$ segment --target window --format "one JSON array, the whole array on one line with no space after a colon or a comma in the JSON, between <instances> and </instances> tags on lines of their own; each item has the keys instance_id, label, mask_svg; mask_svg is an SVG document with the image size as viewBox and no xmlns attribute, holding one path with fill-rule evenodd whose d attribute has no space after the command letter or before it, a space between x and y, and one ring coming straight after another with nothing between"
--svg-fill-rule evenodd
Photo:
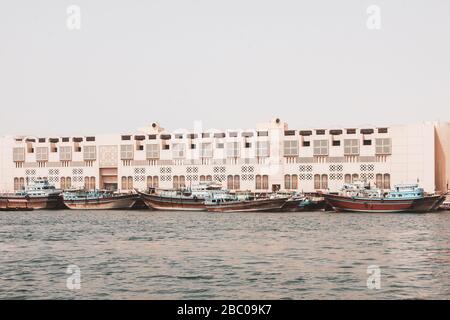
<instances>
[{"instance_id":1,"label":"window","mask_svg":"<svg viewBox=\"0 0 450 320\"><path fill-rule=\"evenodd\" d=\"M227 178L227 188L230 190L235 190L240 189L240 179L239 175L231 176L233 175L228 175Z\"/></svg>"},{"instance_id":2,"label":"window","mask_svg":"<svg viewBox=\"0 0 450 320\"><path fill-rule=\"evenodd\" d=\"M302 146L305 147L309 147L310 145L310 141L303 141Z\"/></svg>"},{"instance_id":3,"label":"window","mask_svg":"<svg viewBox=\"0 0 450 320\"><path fill-rule=\"evenodd\" d=\"M61 189L66 190L66 189L70 189L71 187L71 178L69 177L63 177L60 179L60 183Z\"/></svg>"},{"instance_id":4,"label":"window","mask_svg":"<svg viewBox=\"0 0 450 320\"><path fill-rule=\"evenodd\" d=\"M37 147L36 150L36 161L48 161L48 148L46 147Z\"/></svg>"},{"instance_id":5,"label":"window","mask_svg":"<svg viewBox=\"0 0 450 320\"><path fill-rule=\"evenodd\" d=\"M201 145L200 156L204 158L209 158L213 156L213 152L212 143L201 143Z\"/></svg>"},{"instance_id":6,"label":"window","mask_svg":"<svg viewBox=\"0 0 450 320\"><path fill-rule=\"evenodd\" d=\"M21 162L25 161L25 148L13 148L13 161L16 162Z\"/></svg>"},{"instance_id":7,"label":"window","mask_svg":"<svg viewBox=\"0 0 450 320\"><path fill-rule=\"evenodd\" d=\"M94 190L96 189L95 178L96 177L85 177L85 181L84 186L85 190Z\"/></svg>"},{"instance_id":8,"label":"window","mask_svg":"<svg viewBox=\"0 0 450 320\"><path fill-rule=\"evenodd\" d=\"M376 174L376 187L379 188L383 188L383 175L381 174Z\"/></svg>"},{"instance_id":9,"label":"window","mask_svg":"<svg viewBox=\"0 0 450 320\"><path fill-rule=\"evenodd\" d=\"M285 180L285 188L286 190L293 189L297 189L298 187L298 176L296 175L290 175L286 174L285 177L284 182Z\"/></svg>"},{"instance_id":10,"label":"window","mask_svg":"<svg viewBox=\"0 0 450 320\"><path fill-rule=\"evenodd\" d=\"M240 143L238 142L228 142L227 145L227 157L239 157L240 153Z\"/></svg>"},{"instance_id":11,"label":"window","mask_svg":"<svg viewBox=\"0 0 450 320\"><path fill-rule=\"evenodd\" d=\"M332 142L332 146L340 146L341 142L340 144L340 140L333 140Z\"/></svg>"},{"instance_id":12,"label":"window","mask_svg":"<svg viewBox=\"0 0 450 320\"><path fill-rule=\"evenodd\" d=\"M240 135L243 137L248 138L253 137L253 132L244 132Z\"/></svg>"},{"instance_id":13,"label":"window","mask_svg":"<svg viewBox=\"0 0 450 320\"><path fill-rule=\"evenodd\" d=\"M269 141L259 141L257 142L256 143L256 156L259 157L268 157L270 154L269 150L270 146Z\"/></svg>"},{"instance_id":14,"label":"window","mask_svg":"<svg viewBox=\"0 0 450 320\"><path fill-rule=\"evenodd\" d=\"M184 158L185 156L185 144L183 143L174 143L172 146L173 159L174 158Z\"/></svg>"},{"instance_id":15,"label":"window","mask_svg":"<svg viewBox=\"0 0 450 320\"><path fill-rule=\"evenodd\" d=\"M359 181L359 175L357 174L353 174L352 177L352 183Z\"/></svg>"},{"instance_id":16,"label":"window","mask_svg":"<svg viewBox=\"0 0 450 320\"><path fill-rule=\"evenodd\" d=\"M258 131L257 134L257 136L261 137L262 136L268 136L268 131Z\"/></svg>"},{"instance_id":17,"label":"window","mask_svg":"<svg viewBox=\"0 0 450 320\"><path fill-rule=\"evenodd\" d=\"M294 174L294 175L291 176L291 188L293 189L297 189L298 187L298 176Z\"/></svg>"},{"instance_id":18,"label":"window","mask_svg":"<svg viewBox=\"0 0 450 320\"><path fill-rule=\"evenodd\" d=\"M62 140L62 142L68 142L71 140L67 137L63 137Z\"/></svg>"},{"instance_id":19,"label":"window","mask_svg":"<svg viewBox=\"0 0 450 320\"><path fill-rule=\"evenodd\" d=\"M246 142L245 144L245 148L251 148L251 143L250 142Z\"/></svg>"},{"instance_id":20,"label":"window","mask_svg":"<svg viewBox=\"0 0 450 320\"><path fill-rule=\"evenodd\" d=\"M175 190L180 188L179 184L179 180L178 176L173 176L173 189L175 189Z\"/></svg>"},{"instance_id":21,"label":"window","mask_svg":"<svg viewBox=\"0 0 450 320\"><path fill-rule=\"evenodd\" d=\"M328 155L328 140L314 140L314 147L313 154L316 156L324 156Z\"/></svg>"},{"instance_id":22,"label":"window","mask_svg":"<svg viewBox=\"0 0 450 320\"><path fill-rule=\"evenodd\" d=\"M320 130L316 130L316 135L325 135L325 130L321 129Z\"/></svg>"},{"instance_id":23,"label":"window","mask_svg":"<svg viewBox=\"0 0 450 320\"><path fill-rule=\"evenodd\" d=\"M133 146L134 145L121 145L121 160L133 160L134 155Z\"/></svg>"},{"instance_id":24,"label":"window","mask_svg":"<svg viewBox=\"0 0 450 320\"><path fill-rule=\"evenodd\" d=\"M388 128L378 128L378 133L388 133Z\"/></svg>"},{"instance_id":25,"label":"window","mask_svg":"<svg viewBox=\"0 0 450 320\"><path fill-rule=\"evenodd\" d=\"M349 174L345 174L344 178L344 182L348 184L351 183L351 175Z\"/></svg>"},{"instance_id":26,"label":"window","mask_svg":"<svg viewBox=\"0 0 450 320\"><path fill-rule=\"evenodd\" d=\"M147 144L146 147L146 158L149 159L159 159L160 155L159 144Z\"/></svg>"},{"instance_id":27,"label":"window","mask_svg":"<svg viewBox=\"0 0 450 320\"><path fill-rule=\"evenodd\" d=\"M288 141L284 141L284 156L298 156L298 141L296 140L286 140Z\"/></svg>"},{"instance_id":28,"label":"window","mask_svg":"<svg viewBox=\"0 0 450 320\"><path fill-rule=\"evenodd\" d=\"M324 174L321 177L321 189L328 189L328 175Z\"/></svg>"},{"instance_id":29,"label":"window","mask_svg":"<svg viewBox=\"0 0 450 320\"><path fill-rule=\"evenodd\" d=\"M182 139L183 138L183 134L175 134L174 137L176 139Z\"/></svg>"},{"instance_id":30,"label":"window","mask_svg":"<svg viewBox=\"0 0 450 320\"><path fill-rule=\"evenodd\" d=\"M347 129L346 133L347 131L347 134L356 134L356 129Z\"/></svg>"},{"instance_id":31,"label":"window","mask_svg":"<svg viewBox=\"0 0 450 320\"><path fill-rule=\"evenodd\" d=\"M84 146L84 160L87 161L91 161L96 160L96 146Z\"/></svg>"},{"instance_id":32,"label":"window","mask_svg":"<svg viewBox=\"0 0 450 320\"><path fill-rule=\"evenodd\" d=\"M210 138L210 133L202 133L202 138Z\"/></svg>"},{"instance_id":33,"label":"window","mask_svg":"<svg viewBox=\"0 0 450 320\"><path fill-rule=\"evenodd\" d=\"M358 155L359 153L359 140L357 139L344 139L344 155Z\"/></svg>"},{"instance_id":34,"label":"window","mask_svg":"<svg viewBox=\"0 0 450 320\"><path fill-rule=\"evenodd\" d=\"M363 141L363 145L372 145L372 140L364 139Z\"/></svg>"},{"instance_id":35,"label":"window","mask_svg":"<svg viewBox=\"0 0 450 320\"><path fill-rule=\"evenodd\" d=\"M234 178L234 189L238 190L239 188L240 190L240 177L239 175L235 175Z\"/></svg>"},{"instance_id":36,"label":"window","mask_svg":"<svg viewBox=\"0 0 450 320\"><path fill-rule=\"evenodd\" d=\"M380 138L376 139L376 148L375 153L378 154L391 154L392 150L391 149L391 139L389 138Z\"/></svg>"},{"instance_id":37,"label":"window","mask_svg":"<svg viewBox=\"0 0 450 320\"><path fill-rule=\"evenodd\" d=\"M60 147L60 160L63 161L71 161L72 159L72 148L69 146L64 146Z\"/></svg>"},{"instance_id":38,"label":"window","mask_svg":"<svg viewBox=\"0 0 450 320\"><path fill-rule=\"evenodd\" d=\"M89 142L94 142L95 141L95 137L86 137L86 141Z\"/></svg>"},{"instance_id":39,"label":"window","mask_svg":"<svg viewBox=\"0 0 450 320\"><path fill-rule=\"evenodd\" d=\"M225 133L215 133L214 136L214 138L225 138L226 134L225 136Z\"/></svg>"},{"instance_id":40,"label":"window","mask_svg":"<svg viewBox=\"0 0 450 320\"><path fill-rule=\"evenodd\" d=\"M386 189L390 189L390 174L384 174L383 188Z\"/></svg>"},{"instance_id":41,"label":"window","mask_svg":"<svg viewBox=\"0 0 450 320\"><path fill-rule=\"evenodd\" d=\"M153 134L148 136L149 140L156 140L157 136L158 135Z\"/></svg>"},{"instance_id":42,"label":"window","mask_svg":"<svg viewBox=\"0 0 450 320\"><path fill-rule=\"evenodd\" d=\"M237 137L238 135L238 133L236 132L230 132L229 135L229 137Z\"/></svg>"},{"instance_id":43,"label":"window","mask_svg":"<svg viewBox=\"0 0 450 320\"><path fill-rule=\"evenodd\" d=\"M295 136L295 130L286 130L285 132L284 130L284 135L287 136Z\"/></svg>"},{"instance_id":44,"label":"window","mask_svg":"<svg viewBox=\"0 0 450 320\"><path fill-rule=\"evenodd\" d=\"M191 150L196 149L196 144L190 144L190 148Z\"/></svg>"},{"instance_id":45,"label":"window","mask_svg":"<svg viewBox=\"0 0 450 320\"><path fill-rule=\"evenodd\" d=\"M223 149L224 147L224 143L217 143L216 148L219 149Z\"/></svg>"},{"instance_id":46,"label":"window","mask_svg":"<svg viewBox=\"0 0 450 320\"><path fill-rule=\"evenodd\" d=\"M262 189L266 190L270 188L269 187L268 175L263 175L262 180Z\"/></svg>"},{"instance_id":47,"label":"window","mask_svg":"<svg viewBox=\"0 0 450 320\"><path fill-rule=\"evenodd\" d=\"M291 176L289 175L285 175L284 181L285 185L285 189L291 189Z\"/></svg>"},{"instance_id":48,"label":"window","mask_svg":"<svg viewBox=\"0 0 450 320\"><path fill-rule=\"evenodd\" d=\"M122 142L123 141L127 141L131 140L131 136L129 135L125 135L121 137Z\"/></svg>"},{"instance_id":49,"label":"window","mask_svg":"<svg viewBox=\"0 0 450 320\"><path fill-rule=\"evenodd\" d=\"M319 174L315 174L314 177L314 189L320 189L320 183L321 179Z\"/></svg>"}]
</instances>

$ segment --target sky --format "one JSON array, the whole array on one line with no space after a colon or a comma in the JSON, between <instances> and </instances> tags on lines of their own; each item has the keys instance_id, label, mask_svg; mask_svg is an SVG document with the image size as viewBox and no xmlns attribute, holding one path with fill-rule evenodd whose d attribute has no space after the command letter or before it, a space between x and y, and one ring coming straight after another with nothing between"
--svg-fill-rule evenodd
<instances>
[{"instance_id":1,"label":"sky","mask_svg":"<svg viewBox=\"0 0 450 320\"><path fill-rule=\"evenodd\" d=\"M157 121L167 129L192 128L194 121L202 121L204 128L249 128L277 117L288 122L290 128L302 128L373 124L377 125L404 124L428 121L450 121L450 1L446 0L341 0L269 0L69 0L16 0L0 1L0 134L72 135L128 132ZM368 29L367 20L374 16L366 11L372 4L379 8L379 29ZM71 29L74 13L66 11L73 4L80 9L79 29Z\"/></svg>"}]
</instances>

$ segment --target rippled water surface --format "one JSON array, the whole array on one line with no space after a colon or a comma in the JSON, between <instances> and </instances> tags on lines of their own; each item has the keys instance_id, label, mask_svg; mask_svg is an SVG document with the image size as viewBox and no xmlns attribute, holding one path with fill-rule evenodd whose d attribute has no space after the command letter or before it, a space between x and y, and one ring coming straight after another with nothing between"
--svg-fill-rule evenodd
<instances>
[{"instance_id":1,"label":"rippled water surface","mask_svg":"<svg viewBox=\"0 0 450 320\"><path fill-rule=\"evenodd\" d=\"M67 211L0 212L0 298L31 299L55 298L60 299L301 299L411 299L449 299L450 292L450 212L427 214L342 214L318 212L304 213L243 213L217 214L198 212L106 211L93 212ZM73 291L66 288L67 266L75 264L81 269L81 290ZM381 289L372 291L367 288L367 268L371 265L378 265L381 271Z\"/></svg>"}]
</instances>

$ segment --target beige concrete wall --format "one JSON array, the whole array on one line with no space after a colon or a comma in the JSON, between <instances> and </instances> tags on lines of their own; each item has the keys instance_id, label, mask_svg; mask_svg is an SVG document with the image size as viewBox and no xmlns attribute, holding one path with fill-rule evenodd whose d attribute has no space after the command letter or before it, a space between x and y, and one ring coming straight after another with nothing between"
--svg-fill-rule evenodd
<instances>
[{"instance_id":1,"label":"beige concrete wall","mask_svg":"<svg viewBox=\"0 0 450 320\"><path fill-rule=\"evenodd\" d=\"M439 192L448 192L450 185L450 123L444 123L440 122L435 124L435 150L436 154L435 165L435 171L436 187Z\"/></svg>"}]
</instances>

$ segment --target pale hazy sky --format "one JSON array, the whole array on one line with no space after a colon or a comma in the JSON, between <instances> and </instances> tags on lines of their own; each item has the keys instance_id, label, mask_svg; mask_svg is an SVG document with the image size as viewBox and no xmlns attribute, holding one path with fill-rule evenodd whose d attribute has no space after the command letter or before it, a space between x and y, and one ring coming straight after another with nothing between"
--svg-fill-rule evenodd
<instances>
[{"instance_id":1,"label":"pale hazy sky","mask_svg":"<svg viewBox=\"0 0 450 320\"><path fill-rule=\"evenodd\" d=\"M385 1L345 0L219 0L123 0L119 1L81 0L0 0L0 134L86 134L127 132L157 120L168 129L192 126L193 120L202 120L206 127L229 128L252 128L256 123L279 117L295 128L348 124L383 124L419 122L429 120L450 121L450 0L389 0ZM81 31L70 31L66 25L68 5L78 5L81 9ZM381 9L381 30L369 30L366 26L368 5L378 5Z\"/></svg>"}]
</instances>

